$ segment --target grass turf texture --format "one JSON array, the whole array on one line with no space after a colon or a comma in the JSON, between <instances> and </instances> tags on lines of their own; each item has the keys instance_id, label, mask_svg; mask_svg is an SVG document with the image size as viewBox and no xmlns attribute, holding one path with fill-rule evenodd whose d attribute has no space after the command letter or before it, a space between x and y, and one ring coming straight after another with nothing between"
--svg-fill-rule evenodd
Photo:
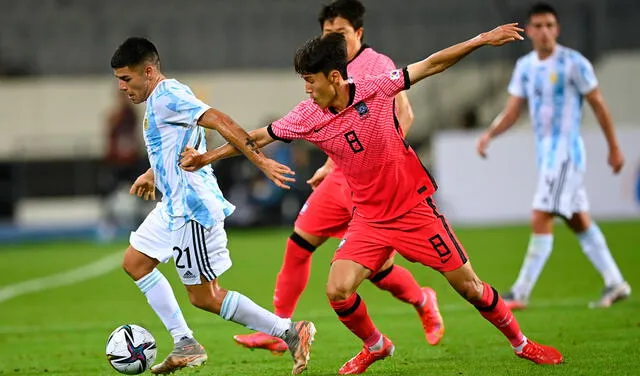
<instances>
[{"instance_id":1,"label":"grass turf texture","mask_svg":"<svg viewBox=\"0 0 640 376\"><path fill-rule=\"evenodd\" d=\"M581 251L575 237L562 226L557 226L554 251L533 294L530 308L516 315L526 335L539 342L555 346L565 354L565 364L558 366L538 366L514 356L506 339L453 291L439 274L422 266L408 263L399 257L397 262L408 267L422 284L436 288L446 326L445 338L437 347L426 344L418 318L413 309L365 282L359 290L375 323L396 345L396 356L373 365L366 375L637 375L640 356L640 294L636 291L630 299L607 310L589 310L586 304L599 296L603 282ZM150 330L158 341L159 361L171 350L172 341L140 292L124 273L118 268L102 276L77 284L22 296L0 303L0 375L116 375L104 358L106 336L117 326L126 323L136 323ZM171 263L159 268L171 282L187 319L199 340L208 349L209 361L203 368L181 371L181 375L290 375L290 356L276 357L265 351L250 351L233 344L232 335L250 331L190 306ZM360 350L361 344L336 318L323 293L331 255L338 241L331 241L316 251L310 283L298 306L295 318L314 320L318 330L307 375L335 375L342 364ZM270 309L275 277L280 265L288 229L230 231L229 237L234 267L219 279L223 286L243 293ZM126 244L99 245L77 242L57 242L0 247L0 287L69 270L124 249ZM457 233L479 276L502 292L515 280L528 240L529 230L525 227L459 229ZM640 289L639 222L600 223L620 268L632 287Z\"/></svg>"}]
</instances>

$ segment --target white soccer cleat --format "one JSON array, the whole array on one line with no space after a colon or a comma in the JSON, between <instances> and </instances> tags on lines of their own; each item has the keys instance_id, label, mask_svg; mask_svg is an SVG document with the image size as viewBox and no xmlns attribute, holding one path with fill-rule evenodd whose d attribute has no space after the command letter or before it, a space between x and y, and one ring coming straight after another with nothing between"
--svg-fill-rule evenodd
<instances>
[{"instance_id":1,"label":"white soccer cleat","mask_svg":"<svg viewBox=\"0 0 640 376\"><path fill-rule=\"evenodd\" d=\"M623 282L616 285L604 288L601 298L597 301L591 302L589 304L589 308L606 308L610 307L614 303L623 300L629 297L631 293L631 287L627 282Z\"/></svg>"}]
</instances>

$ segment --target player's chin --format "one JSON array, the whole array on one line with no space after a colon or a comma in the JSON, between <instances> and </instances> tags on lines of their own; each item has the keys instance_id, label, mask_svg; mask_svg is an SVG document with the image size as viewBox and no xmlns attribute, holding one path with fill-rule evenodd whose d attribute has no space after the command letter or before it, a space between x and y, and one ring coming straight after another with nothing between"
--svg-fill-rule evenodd
<instances>
[{"instance_id":1,"label":"player's chin","mask_svg":"<svg viewBox=\"0 0 640 376\"><path fill-rule=\"evenodd\" d=\"M140 104L142 101L137 98L136 96L132 95L128 95L128 97L131 103L134 104Z\"/></svg>"}]
</instances>

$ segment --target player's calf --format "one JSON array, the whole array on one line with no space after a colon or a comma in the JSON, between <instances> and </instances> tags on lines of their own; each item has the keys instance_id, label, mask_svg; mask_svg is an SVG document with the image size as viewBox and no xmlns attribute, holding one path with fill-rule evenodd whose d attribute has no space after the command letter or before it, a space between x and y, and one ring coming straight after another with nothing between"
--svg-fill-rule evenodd
<instances>
[{"instance_id":1,"label":"player's calf","mask_svg":"<svg viewBox=\"0 0 640 376\"><path fill-rule=\"evenodd\" d=\"M217 280L211 281L202 281L202 283L197 285L189 285L187 288L189 299L192 305L200 309L219 315L221 311L223 302L228 292L228 291L218 285Z\"/></svg>"},{"instance_id":2,"label":"player's calf","mask_svg":"<svg viewBox=\"0 0 640 376\"><path fill-rule=\"evenodd\" d=\"M457 291L471 302L485 319L490 322L505 335L517 355L539 364L556 364L562 362L562 355L554 348L537 344L527 339L521 331L517 320L502 298L494 288L479 279L468 263L463 266L451 272L444 273L451 284ZM480 283L482 288L477 288Z\"/></svg>"}]
</instances>

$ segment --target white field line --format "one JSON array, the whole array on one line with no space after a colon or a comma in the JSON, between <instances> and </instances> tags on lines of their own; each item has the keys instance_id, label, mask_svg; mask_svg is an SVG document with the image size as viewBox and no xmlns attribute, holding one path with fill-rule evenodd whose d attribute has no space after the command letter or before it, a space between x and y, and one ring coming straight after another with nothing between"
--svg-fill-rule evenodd
<instances>
[{"instance_id":1,"label":"white field line","mask_svg":"<svg viewBox=\"0 0 640 376\"><path fill-rule=\"evenodd\" d=\"M13 298L24 295L58 287L71 285L104 275L119 267L122 259L122 252L117 252L89 264L64 272L40 278L29 280L14 284L0 287L0 303L4 302Z\"/></svg>"}]
</instances>

